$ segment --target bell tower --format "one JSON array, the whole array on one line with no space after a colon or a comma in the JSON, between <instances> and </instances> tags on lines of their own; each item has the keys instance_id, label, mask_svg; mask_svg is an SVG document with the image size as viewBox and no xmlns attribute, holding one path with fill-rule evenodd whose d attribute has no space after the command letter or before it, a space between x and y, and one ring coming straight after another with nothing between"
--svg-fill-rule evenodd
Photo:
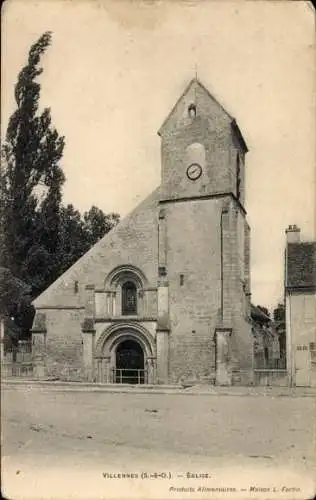
<instances>
[{"instance_id":1,"label":"bell tower","mask_svg":"<svg viewBox=\"0 0 316 500\"><path fill-rule=\"evenodd\" d=\"M161 200L165 200L194 198L223 195L231 193L244 206L244 158L248 149L236 122L199 81L194 78L174 107L158 132L161 137L162 171Z\"/></svg>"},{"instance_id":2,"label":"bell tower","mask_svg":"<svg viewBox=\"0 0 316 500\"><path fill-rule=\"evenodd\" d=\"M162 175L159 198L158 233L158 307L157 350L168 354L168 363L159 368L163 381L177 382L181 379L215 381L220 384L232 384L233 372L244 373L243 383L251 378L252 362L252 341L249 314L250 309L249 228L246 219L244 188L244 162L247 146L236 122L209 92L197 79L193 79L175 105L158 132L161 138L161 169Z\"/></svg>"}]
</instances>

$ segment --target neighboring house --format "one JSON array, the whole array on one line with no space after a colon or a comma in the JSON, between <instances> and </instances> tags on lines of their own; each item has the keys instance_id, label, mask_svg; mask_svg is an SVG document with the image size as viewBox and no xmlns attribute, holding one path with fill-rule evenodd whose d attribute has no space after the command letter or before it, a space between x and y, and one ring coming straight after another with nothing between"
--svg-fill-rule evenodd
<instances>
[{"instance_id":1,"label":"neighboring house","mask_svg":"<svg viewBox=\"0 0 316 500\"><path fill-rule=\"evenodd\" d=\"M267 346L265 340L265 333L268 329L271 322L270 317L263 311L258 307L251 304L251 309L252 331L254 343L254 368L266 368L268 365L268 360L269 354L267 350Z\"/></svg>"},{"instance_id":2,"label":"neighboring house","mask_svg":"<svg viewBox=\"0 0 316 500\"><path fill-rule=\"evenodd\" d=\"M284 343L283 336L283 332L279 324L274 321L258 307L251 305L252 330L254 337L254 368L261 369L280 369L284 370L286 365Z\"/></svg>"},{"instance_id":3,"label":"neighboring house","mask_svg":"<svg viewBox=\"0 0 316 500\"><path fill-rule=\"evenodd\" d=\"M237 123L198 80L194 78L176 103L158 133L161 139L161 185L33 302L36 312L33 328L33 343L35 359L43 374L50 376L69 376L110 383L185 383L201 381L223 385L253 383L253 342L250 307L250 229L246 219L245 200L245 158L247 147Z\"/></svg>"},{"instance_id":4,"label":"neighboring house","mask_svg":"<svg viewBox=\"0 0 316 500\"><path fill-rule=\"evenodd\" d=\"M251 314L252 320L252 331L254 339L254 381L256 385L287 385L288 381L286 367L286 363L284 339L285 336L282 327L268 316L258 307L252 306L252 310Z\"/></svg>"},{"instance_id":5,"label":"neighboring house","mask_svg":"<svg viewBox=\"0 0 316 500\"><path fill-rule=\"evenodd\" d=\"M285 285L286 307L286 328L287 350L287 363L290 385L295 386L316 386L316 346L316 242L304 242L300 241L300 230L296 225L292 225L286 230L287 240L285 255Z\"/></svg>"}]
</instances>

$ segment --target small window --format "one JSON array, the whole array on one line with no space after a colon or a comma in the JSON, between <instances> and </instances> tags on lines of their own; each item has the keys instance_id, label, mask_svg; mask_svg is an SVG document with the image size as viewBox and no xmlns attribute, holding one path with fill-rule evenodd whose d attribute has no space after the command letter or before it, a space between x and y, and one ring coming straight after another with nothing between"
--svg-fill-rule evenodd
<instances>
[{"instance_id":1,"label":"small window","mask_svg":"<svg viewBox=\"0 0 316 500\"><path fill-rule=\"evenodd\" d=\"M136 315L137 313L137 290L136 286L132 281L128 281L123 284L122 289L122 315Z\"/></svg>"},{"instance_id":2,"label":"small window","mask_svg":"<svg viewBox=\"0 0 316 500\"><path fill-rule=\"evenodd\" d=\"M164 276L168 275L167 274L166 267L164 266L160 266L158 269L158 273L159 277Z\"/></svg>"},{"instance_id":3,"label":"small window","mask_svg":"<svg viewBox=\"0 0 316 500\"><path fill-rule=\"evenodd\" d=\"M160 209L159 213L159 217L160 221L161 219L165 219L165 211L164 209Z\"/></svg>"},{"instance_id":4,"label":"small window","mask_svg":"<svg viewBox=\"0 0 316 500\"><path fill-rule=\"evenodd\" d=\"M196 116L196 105L194 104L190 104L188 108L188 114L191 119L194 119Z\"/></svg>"}]
</instances>

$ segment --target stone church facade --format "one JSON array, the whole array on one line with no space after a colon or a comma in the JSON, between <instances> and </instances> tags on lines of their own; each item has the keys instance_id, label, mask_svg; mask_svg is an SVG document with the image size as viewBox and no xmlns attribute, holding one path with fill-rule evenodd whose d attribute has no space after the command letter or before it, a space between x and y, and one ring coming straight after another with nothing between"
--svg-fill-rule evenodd
<instances>
[{"instance_id":1,"label":"stone church facade","mask_svg":"<svg viewBox=\"0 0 316 500\"><path fill-rule=\"evenodd\" d=\"M188 383L247 384L253 383L253 340L251 330L250 279L250 232L245 209L245 159L247 147L237 123L198 80L194 78L177 102L158 132L161 140L161 185L35 300L36 314L32 330L34 359L38 372L45 376L64 376L106 383L137 383L160 384Z\"/></svg>"}]
</instances>

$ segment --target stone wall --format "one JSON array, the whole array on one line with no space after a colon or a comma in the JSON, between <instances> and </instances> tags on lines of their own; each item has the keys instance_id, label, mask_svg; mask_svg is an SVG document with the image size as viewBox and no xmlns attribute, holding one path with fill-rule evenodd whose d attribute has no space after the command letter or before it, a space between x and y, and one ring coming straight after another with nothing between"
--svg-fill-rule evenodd
<instances>
[{"instance_id":1,"label":"stone wall","mask_svg":"<svg viewBox=\"0 0 316 500\"><path fill-rule=\"evenodd\" d=\"M124 264L129 264L142 269L150 285L157 286L157 245L158 233L157 226L158 216L157 212L158 190L156 190L115 227L107 234L68 270L34 301L35 308L56 307L60 308L67 307L77 307L84 306L85 285L94 284L97 289L102 289L107 275L117 266ZM75 291L78 286L78 292Z\"/></svg>"},{"instance_id":2,"label":"stone wall","mask_svg":"<svg viewBox=\"0 0 316 500\"><path fill-rule=\"evenodd\" d=\"M239 152L241 160L240 166L241 182L241 202L244 203L244 150L233 131L232 124L232 118L227 114L216 100L197 82L193 82L187 93L178 101L176 109L170 115L167 122L160 131L162 139L161 153L162 157L162 176L161 199L174 199L184 197L194 197L220 193L236 193L236 164L237 152ZM186 170L193 159L187 155L188 148L195 143L205 148L205 160L201 177L194 182L187 181ZM188 107L193 101L196 106L197 116L191 121L188 112Z\"/></svg>"},{"instance_id":3,"label":"stone wall","mask_svg":"<svg viewBox=\"0 0 316 500\"><path fill-rule=\"evenodd\" d=\"M81 329L84 313L84 309L41 309L40 313L45 314L47 331L45 340L46 344L45 348L46 352L45 361L46 371L45 376L50 377L55 377L66 380L67 379L77 380L84 379L83 354L83 339Z\"/></svg>"},{"instance_id":4,"label":"stone wall","mask_svg":"<svg viewBox=\"0 0 316 500\"><path fill-rule=\"evenodd\" d=\"M141 293L139 322L146 320L158 321L157 334L158 351L161 355L158 368L160 380L166 382L215 380L215 332L218 325L226 327L231 334L231 370L248 373L252 347L251 329L247 316L246 292L250 294L249 267L250 249L243 208L236 199L236 159L239 152L241 160L241 203L244 199L244 161L245 145L231 117L200 83L194 80L175 106L159 132L162 140L162 185L125 218L67 271L34 302L36 309L46 313L46 327L47 367L50 374L60 374L71 364L75 373L79 374L83 359L83 353L91 375L93 367L88 359L90 351L93 356L93 343L95 310L99 324L96 329L99 336L102 320L111 321L111 309L116 321L124 321L120 316L120 291L107 290L106 278L117 266L136 267L145 277L144 290L138 289ZM194 161L201 163L202 175L194 181L188 179L187 168ZM81 324L84 319L91 324L86 334L81 332ZM193 118L187 110L193 102L196 109ZM88 289L91 293L88 304L85 295ZM112 302L110 308L106 306L108 300Z\"/></svg>"}]
</instances>

